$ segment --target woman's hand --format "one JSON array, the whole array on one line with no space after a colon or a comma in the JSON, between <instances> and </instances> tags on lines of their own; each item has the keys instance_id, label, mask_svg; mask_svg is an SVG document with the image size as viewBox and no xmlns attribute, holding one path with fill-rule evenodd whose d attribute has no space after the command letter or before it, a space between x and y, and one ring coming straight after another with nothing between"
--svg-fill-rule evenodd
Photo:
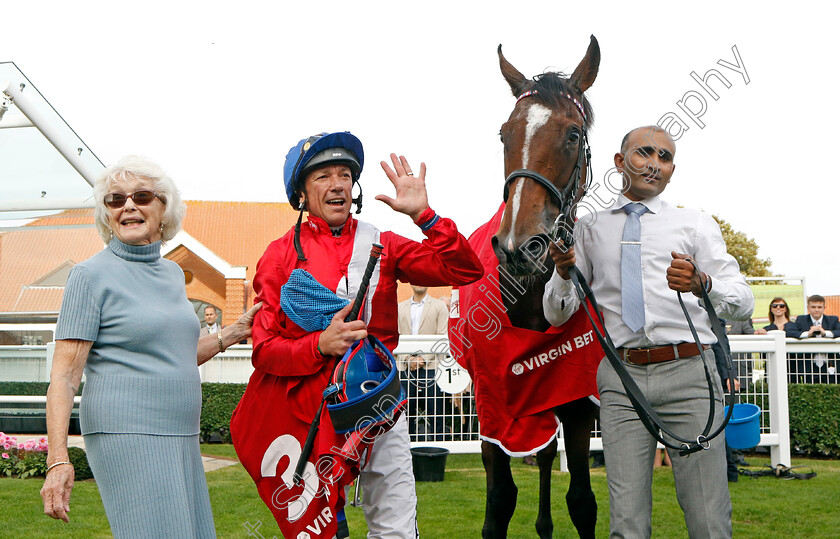
<instances>
[{"instance_id":1,"label":"woman's hand","mask_svg":"<svg viewBox=\"0 0 840 539\"><path fill-rule=\"evenodd\" d=\"M394 167L393 171L384 160L380 162L381 166L396 189L396 199L385 195L377 195L375 199L385 203L398 212L408 215L415 223L421 215L429 207L425 183L426 164L421 162L419 175L414 176L412 170L404 156L397 157L393 152L390 157Z\"/></svg>"},{"instance_id":2,"label":"woman's hand","mask_svg":"<svg viewBox=\"0 0 840 539\"><path fill-rule=\"evenodd\" d=\"M44 513L53 518L69 522L69 517L67 513L70 511L69 503L72 489L74 484L75 473L72 465L66 464L62 464L50 470L46 477L44 484L40 492L44 505Z\"/></svg>"},{"instance_id":3,"label":"woman's hand","mask_svg":"<svg viewBox=\"0 0 840 539\"><path fill-rule=\"evenodd\" d=\"M237 343L250 337L254 320L256 314L261 308L263 303L259 302L240 317L235 323L228 327L224 328L222 336L224 340L232 339L232 343ZM226 336L224 331L229 332Z\"/></svg>"},{"instance_id":4,"label":"woman's hand","mask_svg":"<svg viewBox=\"0 0 840 539\"><path fill-rule=\"evenodd\" d=\"M79 340L62 340L56 340L50 379L50 384L47 391L46 413L49 450L47 460L48 465L68 461L67 440L69 424L74 401L74 396L78 389L86 361L94 342ZM73 466L69 464L62 464L51 469L47 474L41 493L45 513L53 518L68 522L69 500L75 477Z\"/></svg>"},{"instance_id":5,"label":"woman's hand","mask_svg":"<svg viewBox=\"0 0 840 539\"><path fill-rule=\"evenodd\" d=\"M262 302L255 305L245 313L233 324L222 329L220 329L218 333L206 335L199 338L197 349L197 365L201 365L222 351L219 346L219 337L221 336L222 345L221 348L225 349L250 337L254 320L256 314L262 306Z\"/></svg>"}]
</instances>

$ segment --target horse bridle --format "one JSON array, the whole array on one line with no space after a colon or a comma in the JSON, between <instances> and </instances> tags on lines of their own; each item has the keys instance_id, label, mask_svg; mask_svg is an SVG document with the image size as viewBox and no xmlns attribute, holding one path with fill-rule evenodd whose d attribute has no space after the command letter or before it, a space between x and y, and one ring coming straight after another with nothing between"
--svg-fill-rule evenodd
<instances>
[{"instance_id":1,"label":"horse bridle","mask_svg":"<svg viewBox=\"0 0 840 539\"><path fill-rule=\"evenodd\" d=\"M681 456L709 448L711 439L723 432L731 416L733 407L730 406L722 424L712 432L715 405L713 379L704 360L704 368L709 390L710 407L707 422L702 433L694 440L683 439L672 432L664 424L630 375L608 333L601 333L588 308L584 309L593 327L594 332L606 355L621 380L629 399L645 427L654 438L665 446L679 451ZM515 170L506 178L504 186L504 202L508 199L510 183L517 178L529 178L542 185L558 204L560 211L550 235L553 243L560 241L568 248L574 244L572 227L563 227L563 219L572 219L570 212L574 195L581 187L583 162L587 167L587 177L583 186L585 195L591 176L591 156L585 124L586 120L584 109L579 101L566 92L565 96L574 102L584 121L582 128L582 137L576 164L562 192L546 177L532 170L526 169ZM604 321L593 293L577 267L573 266L567 270L582 304L590 303L602 327L605 328ZM703 306L709 318L711 327L720 344L727 342L726 334L714 310L707 292L703 288L702 293ZM676 293L700 355L703 349L680 293ZM724 347L727 368L732 371L731 353ZM735 402L734 382L730 374L730 398ZM516 101L537 94L536 89L522 94ZM659 431L677 441L679 445L671 444ZM687 258L696 272L701 273L693 259Z\"/></svg>"},{"instance_id":2,"label":"horse bridle","mask_svg":"<svg viewBox=\"0 0 840 539\"><path fill-rule=\"evenodd\" d=\"M555 242L559 239L566 245L573 245L574 239L569 227L562 227L563 220L570 220L574 217L570 215L575 194L583 187L585 194L590 184L591 172L590 164L591 156L586 127L586 115L583 107L579 100L566 93L565 96L575 104L584 121L581 127L581 137L576 164L567 182L562 191L558 189L554 182L535 171L528 169L516 169L508 175L504 183L503 200L507 202L509 194L509 184L518 178L528 178L541 185L557 203L559 210L559 214L551 231L551 240ZM538 94L537 90L530 90L519 96L517 102L524 98ZM583 178L582 170L585 162L586 166L586 178Z\"/></svg>"}]
</instances>

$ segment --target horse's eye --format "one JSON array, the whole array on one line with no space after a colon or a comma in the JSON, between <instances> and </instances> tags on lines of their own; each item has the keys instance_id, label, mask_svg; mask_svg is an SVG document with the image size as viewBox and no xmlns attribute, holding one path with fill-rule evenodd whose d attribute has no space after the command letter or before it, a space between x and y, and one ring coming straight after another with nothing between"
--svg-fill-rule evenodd
<instances>
[{"instance_id":1,"label":"horse's eye","mask_svg":"<svg viewBox=\"0 0 840 539\"><path fill-rule=\"evenodd\" d=\"M504 138L500 129L499 133L499 137L501 142L504 143Z\"/></svg>"},{"instance_id":2,"label":"horse's eye","mask_svg":"<svg viewBox=\"0 0 840 539\"><path fill-rule=\"evenodd\" d=\"M568 142L570 144L574 144L578 142L580 138L580 133L576 130L572 130L570 134L569 133Z\"/></svg>"}]
</instances>

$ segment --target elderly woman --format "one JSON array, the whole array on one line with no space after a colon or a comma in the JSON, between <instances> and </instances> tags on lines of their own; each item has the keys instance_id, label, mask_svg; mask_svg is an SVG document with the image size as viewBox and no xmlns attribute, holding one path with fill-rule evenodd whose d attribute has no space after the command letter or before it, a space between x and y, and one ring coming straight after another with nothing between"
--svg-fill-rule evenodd
<instances>
[{"instance_id":1,"label":"elderly woman","mask_svg":"<svg viewBox=\"0 0 840 539\"><path fill-rule=\"evenodd\" d=\"M184 275L178 264L160 257L161 242L172 239L179 230L186 209L172 180L156 165L141 157L128 156L103 172L94 187L96 225L108 248L71 269L56 329L56 344L47 401L49 447L47 476L41 494L46 515L67 521L74 473L67 451L68 426L74 397L84 370L86 377L79 417L89 459L114 537L216 537L198 439L201 404L199 365L227 347L249 337L257 305L226 329L199 339L199 321L185 293Z\"/></svg>"}]
</instances>

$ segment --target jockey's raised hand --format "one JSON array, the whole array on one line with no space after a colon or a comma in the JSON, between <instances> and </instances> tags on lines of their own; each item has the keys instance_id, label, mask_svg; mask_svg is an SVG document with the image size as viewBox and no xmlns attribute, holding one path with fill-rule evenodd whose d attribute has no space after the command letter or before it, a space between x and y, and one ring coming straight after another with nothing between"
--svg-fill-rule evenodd
<instances>
[{"instance_id":1,"label":"jockey's raised hand","mask_svg":"<svg viewBox=\"0 0 840 539\"><path fill-rule=\"evenodd\" d=\"M386 195L376 195L376 199L389 205L393 210L408 215L415 223L424 211L429 207L425 183L426 165L421 162L419 174L415 176L405 157L391 153L390 157L394 167L393 169L384 161L379 162L396 190L396 198L392 198Z\"/></svg>"}]
</instances>

